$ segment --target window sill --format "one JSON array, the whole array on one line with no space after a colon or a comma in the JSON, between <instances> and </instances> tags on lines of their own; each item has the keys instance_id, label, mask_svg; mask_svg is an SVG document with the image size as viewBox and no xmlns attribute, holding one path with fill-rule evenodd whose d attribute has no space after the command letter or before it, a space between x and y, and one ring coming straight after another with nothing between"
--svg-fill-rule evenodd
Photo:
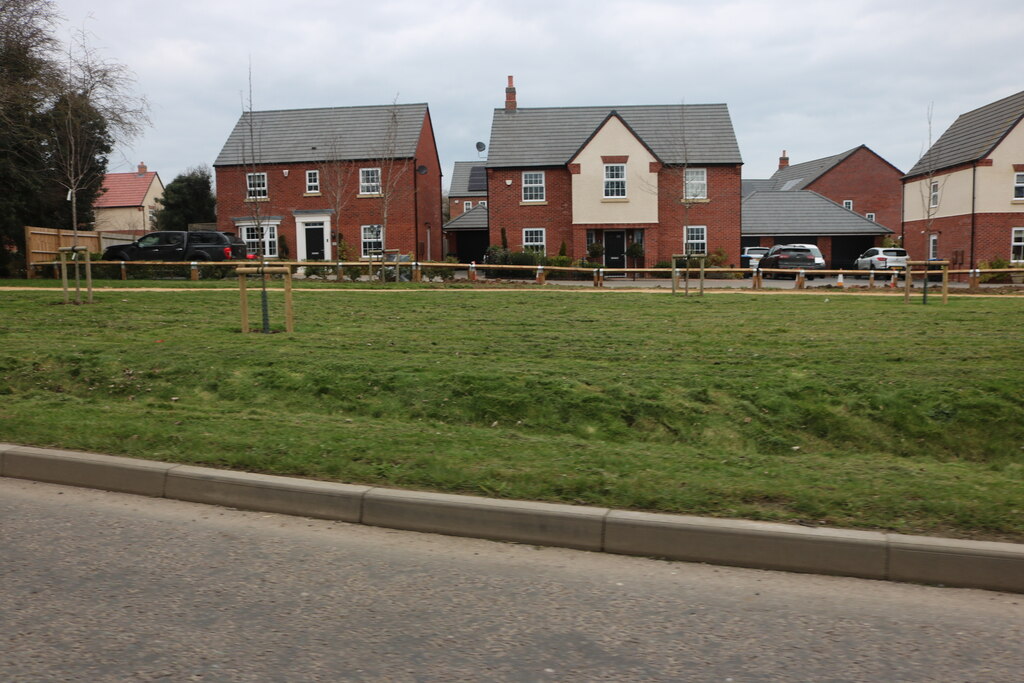
<instances>
[{"instance_id":1,"label":"window sill","mask_svg":"<svg viewBox=\"0 0 1024 683\"><path fill-rule=\"evenodd\" d=\"M601 201L603 203L627 203L630 201L629 198L602 198Z\"/></svg>"},{"instance_id":2,"label":"window sill","mask_svg":"<svg viewBox=\"0 0 1024 683\"><path fill-rule=\"evenodd\" d=\"M701 204L705 204L710 203L710 199L706 198L684 198L680 200L680 203Z\"/></svg>"},{"instance_id":3,"label":"window sill","mask_svg":"<svg viewBox=\"0 0 1024 683\"><path fill-rule=\"evenodd\" d=\"M250 203L257 202L269 202L269 197L263 197L261 198L246 198L245 201Z\"/></svg>"},{"instance_id":4,"label":"window sill","mask_svg":"<svg viewBox=\"0 0 1024 683\"><path fill-rule=\"evenodd\" d=\"M526 201L521 201L519 206L545 206L549 203L545 200L528 200Z\"/></svg>"},{"instance_id":5,"label":"window sill","mask_svg":"<svg viewBox=\"0 0 1024 683\"><path fill-rule=\"evenodd\" d=\"M303 194L304 197L317 197L322 196L322 192L308 192Z\"/></svg>"},{"instance_id":6,"label":"window sill","mask_svg":"<svg viewBox=\"0 0 1024 683\"><path fill-rule=\"evenodd\" d=\"M367 194L357 194L356 197L359 198L378 198L382 197L382 193L369 193Z\"/></svg>"}]
</instances>

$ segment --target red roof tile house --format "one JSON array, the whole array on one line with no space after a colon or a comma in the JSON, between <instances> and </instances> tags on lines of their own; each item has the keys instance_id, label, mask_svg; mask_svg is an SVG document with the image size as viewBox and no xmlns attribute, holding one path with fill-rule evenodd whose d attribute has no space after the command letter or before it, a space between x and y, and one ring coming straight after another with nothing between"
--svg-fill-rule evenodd
<instances>
[{"instance_id":1,"label":"red roof tile house","mask_svg":"<svg viewBox=\"0 0 1024 683\"><path fill-rule=\"evenodd\" d=\"M153 213L160 208L156 200L163 197L164 186L156 172L149 172L145 164L139 163L137 172L129 173L109 173L105 175L101 193L93 205L95 217L94 230L99 231L138 232L151 230L153 226Z\"/></svg>"},{"instance_id":2,"label":"red roof tile house","mask_svg":"<svg viewBox=\"0 0 1024 683\"><path fill-rule=\"evenodd\" d=\"M599 107L519 108L510 76L505 107L494 112L487 165L490 244L500 245L503 237L511 250L530 250L549 255L558 254L563 242L570 257L585 258L591 243L601 243L605 267L626 267L626 251L633 242L642 244L645 266L668 260L675 254L725 253L725 262L739 263L740 246L741 159L728 110L725 104Z\"/></svg>"},{"instance_id":3,"label":"red roof tile house","mask_svg":"<svg viewBox=\"0 0 1024 683\"><path fill-rule=\"evenodd\" d=\"M290 260L360 260L394 249L417 260L442 259L441 170L427 104L409 104L252 112L243 113L214 164L216 174L218 230L236 233L246 241L251 253Z\"/></svg>"},{"instance_id":4,"label":"red roof tile house","mask_svg":"<svg viewBox=\"0 0 1024 683\"><path fill-rule=\"evenodd\" d=\"M981 263L1001 259L1024 264L1024 95L1023 91L962 115L946 130L904 178L904 246L914 259L940 258L950 260L954 267L975 268Z\"/></svg>"}]
</instances>

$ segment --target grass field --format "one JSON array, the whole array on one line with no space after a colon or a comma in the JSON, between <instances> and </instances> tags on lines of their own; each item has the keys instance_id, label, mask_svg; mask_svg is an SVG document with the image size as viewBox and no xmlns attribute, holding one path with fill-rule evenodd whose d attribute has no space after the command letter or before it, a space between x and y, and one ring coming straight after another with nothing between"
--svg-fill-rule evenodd
<instances>
[{"instance_id":1,"label":"grass field","mask_svg":"<svg viewBox=\"0 0 1024 683\"><path fill-rule=\"evenodd\" d=\"M1024 299L952 299L950 305L904 305L901 299L857 296L713 294L702 298L639 293L418 291L375 292L353 289L296 293L296 334L239 334L237 292L102 292L92 306L63 306L59 292L0 292L0 440L368 484L628 508L994 539L1024 540ZM284 322L275 293L271 320L279 330Z\"/></svg>"}]
</instances>

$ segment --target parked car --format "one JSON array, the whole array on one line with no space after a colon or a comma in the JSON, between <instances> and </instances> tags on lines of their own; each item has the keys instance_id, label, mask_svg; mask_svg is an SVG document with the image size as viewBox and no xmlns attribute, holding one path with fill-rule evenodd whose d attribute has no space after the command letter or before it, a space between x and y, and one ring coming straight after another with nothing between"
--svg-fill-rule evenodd
<instances>
[{"instance_id":1,"label":"parked car","mask_svg":"<svg viewBox=\"0 0 1024 683\"><path fill-rule=\"evenodd\" d=\"M825 261L818 247L812 244L785 244L773 246L761 259L758 266L761 270L770 269L801 270L809 271L825 269ZM780 273L764 273L764 277L771 279L777 277L784 276ZM807 275L808 280L814 279L814 275Z\"/></svg>"},{"instance_id":2,"label":"parked car","mask_svg":"<svg viewBox=\"0 0 1024 683\"><path fill-rule=\"evenodd\" d=\"M124 261L140 260L147 261L218 261L247 258L247 248L245 242L237 236L215 231L159 231L146 234L135 242L108 247L103 254L103 260Z\"/></svg>"},{"instance_id":3,"label":"parked car","mask_svg":"<svg viewBox=\"0 0 1024 683\"><path fill-rule=\"evenodd\" d=\"M855 270L891 270L896 269L903 270L906 265L908 256L906 250L902 248L886 247L876 247L867 250L855 260Z\"/></svg>"},{"instance_id":4,"label":"parked car","mask_svg":"<svg viewBox=\"0 0 1024 683\"><path fill-rule=\"evenodd\" d=\"M770 251L768 247L754 246L756 247L744 247L740 259L740 267L745 268L756 269L761 258Z\"/></svg>"}]
</instances>

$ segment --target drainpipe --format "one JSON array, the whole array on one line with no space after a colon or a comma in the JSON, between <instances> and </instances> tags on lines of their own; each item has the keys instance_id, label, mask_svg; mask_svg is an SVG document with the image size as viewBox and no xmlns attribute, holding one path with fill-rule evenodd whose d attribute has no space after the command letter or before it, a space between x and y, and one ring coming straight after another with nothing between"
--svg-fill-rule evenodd
<instances>
[{"instance_id":1,"label":"drainpipe","mask_svg":"<svg viewBox=\"0 0 1024 683\"><path fill-rule=\"evenodd\" d=\"M976 223L976 186L977 160L972 164L972 199L970 247L970 261L969 268L975 268L975 245Z\"/></svg>"},{"instance_id":2,"label":"drainpipe","mask_svg":"<svg viewBox=\"0 0 1024 683\"><path fill-rule=\"evenodd\" d=\"M418 237L419 235L418 197L418 177L419 173L417 172L418 166L415 156L412 161L414 188L413 196L414 204L414 255L413 262L420 262L419 245Z\"/></svg>"}]
</instances>

